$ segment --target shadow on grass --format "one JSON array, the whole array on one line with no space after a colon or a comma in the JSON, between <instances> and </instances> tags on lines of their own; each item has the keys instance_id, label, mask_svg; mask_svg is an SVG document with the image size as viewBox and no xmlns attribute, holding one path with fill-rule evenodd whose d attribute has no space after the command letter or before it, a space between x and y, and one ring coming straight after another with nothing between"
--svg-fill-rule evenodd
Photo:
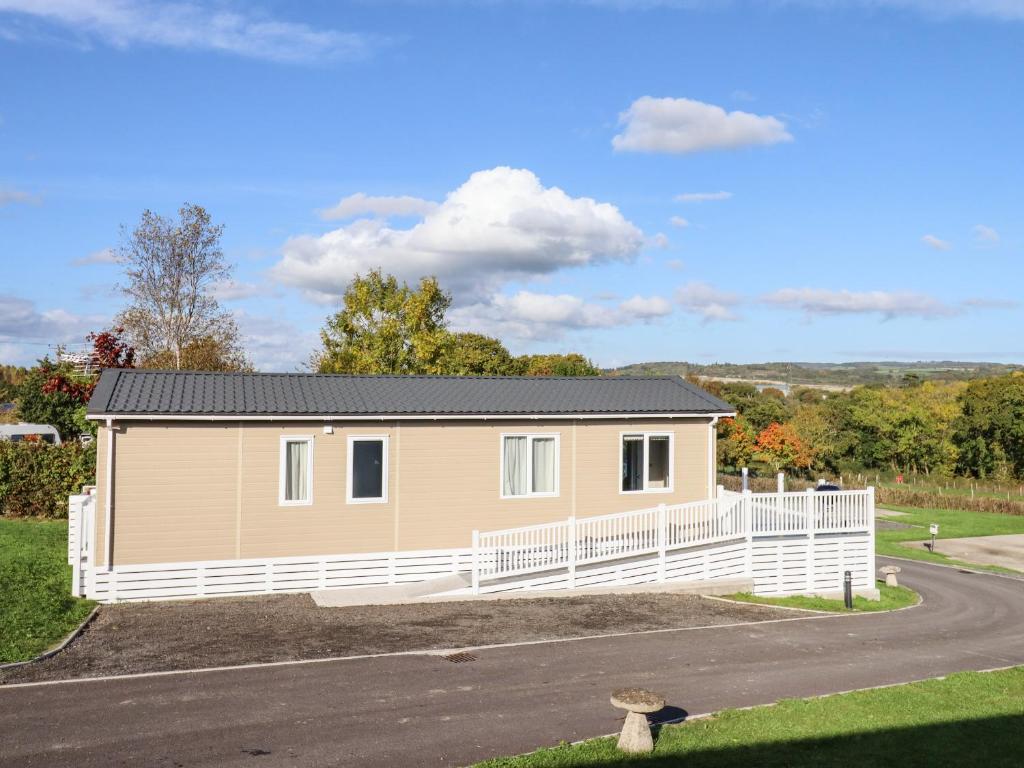
<instances>
[{"instance_id":1,"label":"shadow on grass","mask_svg":"<svg viewBox=\"0 0 1024 768\"><path fill-rule=\"evenodd\" d=\"M646 757L627 757L611 749L608 755L579 754L576 760L564 753L563 758L541 764L585 768L611 765L662 768L681 766L688 768L811 768L869 768L875 766L977 766L986 768L1019 767L1024 765L1024 716L1014 715L951 722L927 726L887 729L834 737L770 742L745 746L702 745L701 721L694 721L683 728L655 725L656 752ZM653 718L663 722L662 713Z\"/></svg>"}]
</instances>

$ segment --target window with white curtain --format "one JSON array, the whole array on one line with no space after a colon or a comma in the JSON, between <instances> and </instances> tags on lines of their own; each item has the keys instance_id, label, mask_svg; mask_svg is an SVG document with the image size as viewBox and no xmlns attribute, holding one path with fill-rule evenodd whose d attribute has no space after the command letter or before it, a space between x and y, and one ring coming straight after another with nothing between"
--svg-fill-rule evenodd
<instances>
[{"instance_id":1,"label":"window with white curtain","mask_svg":"<svg viewBox=\"0 0 1024 768\"><path fill-rule=\"evenodd\" d=\"M558 435L535 434L502 435L501 480L501 497L554 496L558 494L558 460L559 446Z\"/></svg>"},{"instance_id":2,"label":"window with white curtain","mask_svg":"<svg viewBox=\"0 0 1024 768\"><path fill-rule=\"evenodd\" d=\"M279 505L307 505L312 503L312 490L313 436L281 436L280 444Z\"/></svg>"},{"instance_id":3,"label":"window with white curtain","mask_svg":"<svg viewBox=\"0 0 1024 768\"><path fill-rule=\"evenodd\" d=\"M348 443L347 503L383 503L387 501L387 492L388 438L384 435L349 435Z\"/></svg>"},{"instance_id":4,"label":"window with white curtain","mask_svg":"<svg viewBox=\"0 0 1024 768\"><path fill-rule=\"evenodd\" d=\"M626 433L621 435L620 453L622 478L620 489L622 493L667 492L672 491L672 433L644 433Z\"/></svg>"}]
</instances>

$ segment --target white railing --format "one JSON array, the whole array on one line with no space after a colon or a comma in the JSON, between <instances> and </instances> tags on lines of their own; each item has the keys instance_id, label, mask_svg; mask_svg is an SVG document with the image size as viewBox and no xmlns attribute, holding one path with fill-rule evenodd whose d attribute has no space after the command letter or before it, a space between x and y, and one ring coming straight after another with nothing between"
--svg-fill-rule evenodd
<instances>
[{"instance_id":1,"label":"white railing","mask_svg":"<svg viewBox=\"0 0 1024 768\"><path fill-rule=\"evenodd\" d=\"M512 577L541 571L568 568L570 583L574 582L576 566L655 553L663 564L668 551L734 540L801 535L813 539L816 534L865 533L872 530L874 513L873 490L825 492L733 493L719 487L717 498L585 518L572 517L558 522L487 532L473 531L473 589L478 592L481 580Z\"/></svg>"}]
</instances>

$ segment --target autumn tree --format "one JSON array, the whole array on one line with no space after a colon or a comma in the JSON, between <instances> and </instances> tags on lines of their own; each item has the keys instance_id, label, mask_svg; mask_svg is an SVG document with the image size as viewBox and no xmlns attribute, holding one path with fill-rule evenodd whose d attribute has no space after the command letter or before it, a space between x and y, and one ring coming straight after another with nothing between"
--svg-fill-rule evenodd
<instances>
[{"instance_id":1,"label":"autumn tree","mask_svg":"<svg viewBox=\"0 0 1024 768\"><path fill-rule=\"evenodd\" d=\"M719 466L738 468L749 466L756 450L756 433L745 419L741 416L720 419L717 428L717 458Z\"/></svg>"},{"instance_id":2,"label":"autumn tree","mask_svg":"<svg viewBox=\"0 0 1024 768\"><path fill-rule=\"evenodd\" d=\"M355 276L344 293L342 309L328 319L321 333L323 348L314 358L314 367L321 373L376 374L441 374L451 340L446 328L445 314L451 303L450 295L441 290L435 277L423 278L416 289L377 269L364 276Z\"/></svg>"},{"instance_id":3,"label":"autumn tree","mask_svg":"<svg viewBox=\"0 0 1024 768\"><path fill-rule=\"evenodd\" d=\"M756 440L756 447L755 458L770 466L777 472L790 468L806 469L812 465L812 455L809 449L798 436L792 426L785 424L773 423L759 433Z\"/></svg>"},{"instance_id":4,"label":"autumn tree","mask_svg":"<svg viewBox=\"0 0 1024 768\"><path fill-rule=\"evenodd\" d=\"M230 313L222 309L213 293L214 286L231 278L232 269L219 245L224 226L213 224L209 213L201 206L186 203L179 209L177 221L146 210L134 230L126 234L119 250L119 258L124 267L126 282L120 287L130 304L117 316L117 325L122 326L145 367L187 368L186 349L210 339L221 352L219 360L231 362L245 359L236 322Z\"/></svg>"}]
</instances>

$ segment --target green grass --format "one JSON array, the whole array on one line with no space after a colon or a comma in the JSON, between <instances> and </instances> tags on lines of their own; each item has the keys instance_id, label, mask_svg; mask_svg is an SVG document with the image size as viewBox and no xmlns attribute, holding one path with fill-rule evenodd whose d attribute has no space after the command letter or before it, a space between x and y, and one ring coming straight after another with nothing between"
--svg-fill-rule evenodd
<instances>
[{"instance_id":1,"label":"green grass","mask_svg":"<svg viewBox=\"0 0 1024 768\"><path fill-rule=\"evenodd\" d=\"M846 609L843 600L799 595L783 597L764 597L746 593L741 593L728 596L728 599L744 602L820 611L847 613L887 611L914 605L919 601L917 593L905 587L888 587L883 582L879 582L880 599L876 601L861 597L854 597L854 608L850 610Z\"/></svg>"},{"instance_id":2,"label":"green grass","mask_svg":"<svg viewBox=\"0 0 1024 768\"><path fill-rule=\"evenodd\" d=\"M939 539L1011 534L1024 534L1024 517L1000 514L951 510L922 509L906 507L890 507L909 514L888 518L892 521L921 527L893 530L878 530L876 536L876 554L903 557L958 566L966 566L995 572L1015 573L1011 570L997 566L973 564L947 557L939 552L931 553L922 546L906 547L899 542L925 540L929 538L928 526L932 523L939 523ZM886 514L879 509L878 516L883 518ZM941 551L941 543L936 547Z\"/></svg>"},{"instance_id":3,"label":"green grass","mask_svg":"<svg viewBox=\"0 0 1024 768\"><path fill-rule=\"evenodd\" d=\"M92 609L94 602L75 598L70 595L71 569L67 564L67 522L61 521L8 520L0 519L0 663L29 659L55 644L78 625Z\"/></svg>"},{"instance_id":4,"label":"green grass","mask_svg":"<svg viewBox=\"0 0 1024 768\"><path fill-rule=\"evenodd\" d=\"M712 717L660 728L654 753L634 758L617 752L614 738L604 738L543 750L519 757L501 758L479 764L480 768L552 768L618 766L709 768L829 768L861 766L981 766L988 768L1020 765L1024 747L1024 667L988 673L959 673L944 679L818 698L783 701L776 705L746 710L729 710ZM685 699L668 704L686 708Z\"/></svg>"}]
</instances>

